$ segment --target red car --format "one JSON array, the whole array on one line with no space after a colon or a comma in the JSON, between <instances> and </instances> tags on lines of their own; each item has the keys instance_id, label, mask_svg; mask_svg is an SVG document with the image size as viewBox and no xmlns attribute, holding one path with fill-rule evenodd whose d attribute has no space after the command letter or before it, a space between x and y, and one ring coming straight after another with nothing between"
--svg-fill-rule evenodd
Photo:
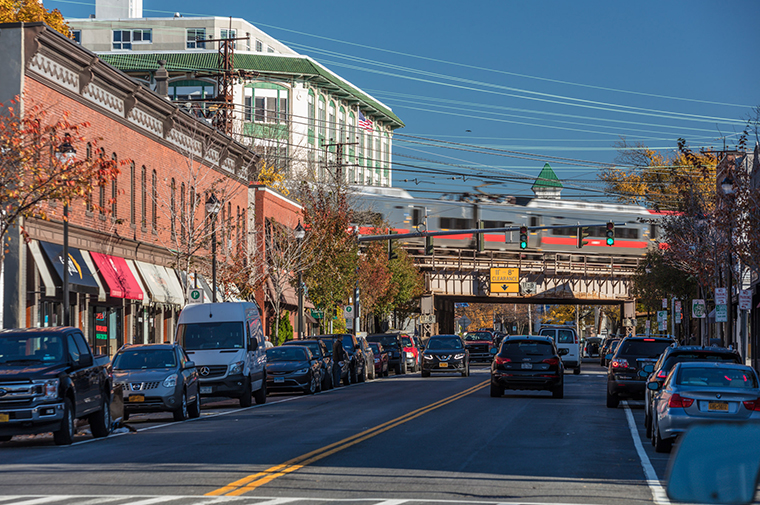
<instances>
[{"instance_id":1,"label":"red car","mask_svg":"<svg viewBox=\"0 0 760 505\"><path fill-rule=\"evenodd\" d=\"M389 357L387 352L379 342L370 342L368 343L374 354L375 377L387 377L389 374Z\"/></svg>"},{"instance_id":2,"label":"red car","mask_svg":"<svg viewBox=\"0 0 760 505\"><path fill-rule=\"evenodd\" d=\"M413 338L408 335L400 334L407 366L407 369L413 373L419 372L420 367L419 354L419 350Z\"/></svg>"},{"instance_id":3,"label":"red car","mask_svg":"<svg viewBox=\"0 0 760 505\"><path fill-rule=\"evenodd\" d=\"M489 363L493 360L493 356L490 351L495 347L494 336L491 331L483 330L465 332L464 339L465 345L470 354L470 363L480 361Z\"/></svg>"}]
</instances>

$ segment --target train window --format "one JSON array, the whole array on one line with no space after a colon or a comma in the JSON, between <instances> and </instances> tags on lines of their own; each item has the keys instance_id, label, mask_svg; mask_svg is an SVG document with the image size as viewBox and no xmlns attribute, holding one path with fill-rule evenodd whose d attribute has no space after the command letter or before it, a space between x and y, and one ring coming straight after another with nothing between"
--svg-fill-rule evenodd
<instances>
[{"instance_id":1,"label":"train window","mask_svg":"<svg viewBox=\"0 0 760 505\"><path fill-rule=\"evenodd\" d=\"M552 235L565 236L576 236L577 231L577 227L570 227L566 228L553 228L551 231Z\"/></svg>"},{"instance_id":2,"label":"train window","mask_svg":"<svg viewBox=\"0 0 760 505\"><path fill-rule=\"evenodd\" d=\"M650 224L650 238L653 239L657 239L657 225L655 224Z\"/></svg>"},{"instance_id":3,"label":"train window","mask_svg":"<svg viewBox=\"0 0 760 505\"><path fill-rule=\"evenodd\" d=\"M459 229L468 229L471 227L469 219L459 218L439 217L439 227L442 229L454 230Z\"/></svg>"},{"instance_id":4,"label":"train window","mask_svg":"<svg viewBox=\"0 0 760 505\"><path fill-rule=\"evenodd\" d=\"M418 226L424 223L424 208L420 207L412 207L412 226Z\"/></svg>"},{"instance_id":5,"label":"train window","mask_svg":"<svg viewBox=\"0 0 760 505\"><path fill-rule=\"evenodd\" d=\"M509 226L513 224L513 222L509 221L503 221L485 220L487 221L483 221L483 227L486 228L500 228Z\"/></svg>"},{"instance_id":6,"label":"train window","mask_svg":"<svg viewBox=\"0 0 760 505\"><path fill-rule=\"evenodd\" d=\"M530 217L530 226L532 227L539 226L539 218L537 217Z\"/></svg>"}]
</instances>

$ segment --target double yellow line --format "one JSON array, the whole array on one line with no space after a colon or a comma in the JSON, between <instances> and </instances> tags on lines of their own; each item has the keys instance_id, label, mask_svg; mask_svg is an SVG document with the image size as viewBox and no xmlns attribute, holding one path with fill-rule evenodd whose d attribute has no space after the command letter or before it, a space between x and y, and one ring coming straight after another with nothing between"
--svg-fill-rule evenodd
<instances>
[{"instance_id":1,"label":"double yellow line","mask_svg":"<svg viewBox=\"0 0 760 505\"><path fill-rule=\"evenodd\" d=\"M250 475L206 494L208 496L240 496L289 473L296 471L306 466L384 432L482 389L488 385L489 381L484 382L453 395L389 421L334 443L292 459L282 464L274 466L258 473Z\"/></svg>"}]
</instances>

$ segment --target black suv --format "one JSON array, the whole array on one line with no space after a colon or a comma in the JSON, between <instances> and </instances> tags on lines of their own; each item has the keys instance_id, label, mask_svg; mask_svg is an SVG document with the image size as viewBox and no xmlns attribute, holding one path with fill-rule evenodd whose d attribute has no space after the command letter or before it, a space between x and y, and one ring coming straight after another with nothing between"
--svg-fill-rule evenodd
<instances>
[{"instance_id":1,"label":"black suv","mask_svg":"<svg viewBox=\"0 0 760 505\"><path fill-rule=\"evenodd\" d=\"M366 363L361 346L355 335L349 334L329 334L308 338L322 340L325 344L330 353L332 353L333 345L335 339L340 337L344 349L349 357L347 369L342 370L341 377L342 375L345 384L367 381L368 372Z\"/></svg>"},{"instance_id":2,"label":"black suv","mask_svg":"<svg viewBox=\"0 0 760 505\"><path fill-rule=\"evenodd\" d=\"M369 342L373 342L380 343L388 353L389 359L389 368L393 368L397 375L407 373L407 368L403 344L401 338L400 333L383 333L381 334L372 334L367 336L366 339Z\"/></svg>"},{"instance_id":3,"label":"black suv","mask_svg":"<svg viewBox=\"0 0 760 505\"><path fill-rule=\"evenodd\" d=\"M548 336L508 336L503 339L499 352L494 348L491 352L494 356L491 366L490 397L501 397L505 389L528 390L546 390L551 391L554 398L564 398L564 367L560 356L567 354L567 349L557 349L553 339Z\"/></svg>"},{"instance_id":4,"label":"black suv","mask_svg":"<svg viewBox=\"0 0 760 505\"><path fill-rule=\"evenodd\" d=\"M668 338L636 337L629 337L622 340L608 366L607 383L607 397L606 404L608 408L617 408L621 397L627 398L644 399L646 379L649 373L644 370L647 365L653 365L667 348L675 345L675 340Z\"/></svg>"},{"instance_id":5,"label":"black suv","mask_svg":"<svg viewBox=\"0 0 760 505\"><path fill-rule=\"evenodd\" d=\"M690 346L668 347L662 354L654 366L646 382L657 382L661 389L669 373L678 362L719 362L743 364L742 358L738 351L732 349L716 347ZM652 426L651 421L652 403L657 392L647 389L645 391L645 425L647 437L652 437L651 430Z\"/></svg>"}]
</instances>

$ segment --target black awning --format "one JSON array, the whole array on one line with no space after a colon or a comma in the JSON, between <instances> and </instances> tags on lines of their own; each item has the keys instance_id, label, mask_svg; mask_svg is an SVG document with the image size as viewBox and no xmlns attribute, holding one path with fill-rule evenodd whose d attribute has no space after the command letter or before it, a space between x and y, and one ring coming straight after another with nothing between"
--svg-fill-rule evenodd
<instances>
[{"instance_id":1,"label":"black awning","mask_svg":"<svg viewBox=\"0 0 760 505\"><path fill-rule=\"evenodd\" d=\"M76 292L88 294L98 295L99 291L99 287L92 273L86 263L80 251L75 248L69 247L68 269L70 290ZM56 286L62 286L63 270L64 266L63 253L63 246L41 241L39 243L52 267L52 271L58 276Z\"/></svg>"}]
</instances>

